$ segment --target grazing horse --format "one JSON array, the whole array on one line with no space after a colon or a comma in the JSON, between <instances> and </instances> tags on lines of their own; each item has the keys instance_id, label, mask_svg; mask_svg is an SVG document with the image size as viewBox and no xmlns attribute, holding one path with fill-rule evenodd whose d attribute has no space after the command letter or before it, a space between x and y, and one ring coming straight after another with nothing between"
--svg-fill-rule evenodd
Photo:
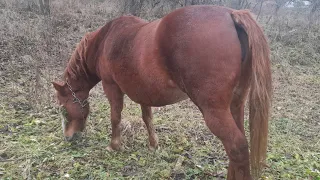
<instances>
[{"instance_id":1,"label":"grazing horse","mask_svg":"<svg viewBox=\"0 0 320 180\"><path fill-rule=\"evenodd\" d=\"M120 149L120 128L121 114L125 94L132 100L141 105L142 117L147 129L149 137L149 146L155 148L159 145L152 121L151 106L158 107L175 103L188 98L199 108L209 129L221 140L229 158L227 180L244 180L257 179L264 165L264 161L266 156L270 100L272 95L269 47L266 39L261 29L248 11L215 6L190 6L176 10L162 18L152 22L147 22L137 17L131 16L124 16L114 19L95 31L85 35L75 49L64 73L64 82L53 82L61 106L65 108L67 122L64 127L64 137L71 140L75 133L83 130L89 111L89 105L87 99L90 91L98 82L102 81L103 89L109 101L111 108L112 138L109 148L115 150ZM245 136L244 127L244 104L249 95L250 157L248 143Z\"/></svg>"}]
</instances>

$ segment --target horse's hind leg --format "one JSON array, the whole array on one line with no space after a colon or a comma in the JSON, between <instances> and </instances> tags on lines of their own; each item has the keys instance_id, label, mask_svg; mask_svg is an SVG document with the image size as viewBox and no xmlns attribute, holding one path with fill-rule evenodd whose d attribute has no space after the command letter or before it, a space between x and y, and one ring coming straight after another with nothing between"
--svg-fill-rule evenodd
<instances>
[{"instance_id":1,"label":"horse's hind leg","mask_svg":"<svg viewBox=\"0 0 320 180\"><path fill-rule=\"evenodd\" d=\"M156 149L158 145L158 138L155 132L155 130L154 126L152 122L152 112L151 107L147 106L141 105L142 114L142 118L146 126L148 132L149 140L149 147L152 151L152 149Z\"/></svg>"},{"instance_id":2,"label":"horse's hind leg","mask_svg":"<svg viewBox=\"0 0 320 180\"><path fill-rule=\"evenodd\" d=\"M238 121L242 114L238 114L242 109L232 110L237 119L234 119L230 106L236 106L239 100L233 99L233 95L236 85L239 81L236 66L228 66L230 68L228 71L216 71L220 72L219 76L214 74L210 75L210 73L199 73L198 78L185 78L184 83L189 96L194 103L198 106L202 113L206 124L212 133L218 137L222 141L229 159L228 180L251 180L249 164L249 154L248 143L243 132L243 121ZM237 72L230 76L231 72ZM201 75L203 74L207 75L207 77Z\"/></svg>"},{"instance_id":3,"label":"horse's hind leg","mask_svg":"<svg viewBox=\"0 0 320 180\"><path fill-rule=\"evenodd\" d=\"M248 144L245 136L240 130L236 124L229 109L217 109L213 107L212 108L208 107L209 108L202 108L202 110L206 124L213 134L217 136L222 142L229 158L228 180L251 180L249 165L249 159Z\"/></svg>"},{"instance_id":4,"label":"horse's hind leg","mask_svg":"<svg viewBox=\"0 0 320 180\"><path fill-rule=\"evenodd\" d=\"M120 127L121 117L121 113L123 109L124 94L121 91L119 87L115 84L104 84L103 82L103 88L106 95L109 101L111 108L111 115L112 133L111 142L109 146L108 145L108 150L119 150L121 146L121 140L120 135L121 137Z\"/></svg>"},{"instance_id":5,"label":"horse's hind leg","mask_svg":"<svg viewBox=\"0 0 320 180\"><path fill-rule=\"evenodd\" d=\"M250 68L252 66L245 64L249 62L245 61L241 66L241 73L242 73L239 79L239 82L235 88L233 92L232 103L231 101L230 109L233 117L238 127L242 132L244 135L244 108L247 97L249 92L251 71Z\"/></svg>"},{"instance_id":6,"label":"horse's hind leg","mask_svg":"<svg viewBox=\"0 0 320 180\"><path fill-rule=\"evenodd\" d=\"M232 101L230 107L230 108L233 118L235 121L238 127L244 135L244 110L245 102L248 92L248 88L238 87L234 90Z\"/></svg>"}]
</instances>

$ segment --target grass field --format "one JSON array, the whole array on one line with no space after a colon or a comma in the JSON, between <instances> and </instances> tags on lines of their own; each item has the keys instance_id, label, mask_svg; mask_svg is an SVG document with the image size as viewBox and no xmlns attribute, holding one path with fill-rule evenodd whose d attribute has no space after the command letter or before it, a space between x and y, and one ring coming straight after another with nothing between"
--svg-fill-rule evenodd
<instances>
[{"instance_id":1,"label":"grass field","mask_svg":"<svg viewBox=\"0 0 320 180\"><path fill-rule=\"evenodd\" d=\"M53 98L53 90L49 82L60 76L69 54L73 49L75 44L86 31L90 31L101 25L109 18L101 10L107 4L103 4L94 10L90 5L80 13L76 9L61 9L63 5L55 4L54 17L47 19L50 23L45 26L45 20L39 17L36 13L14 8L0 3L0 15L6 19L0 19L4 26L0 28L1 65L0 74L0 179L189 179L226 179L228 160L221 143L207 128L198 109L188 100L176 104L163 107L154 113L154 122L159 139L160 148L155 151L149 151L147 141L147 132L143 123L139 106L126 97L122 123L122 141L123 149L119 152L110 152L105 149L110 141L111 127L109 117L110 113L109 104L103 94L100 84L91 91L90 98L91 112L83 138L72 142L63 141L60 116ZM271 44L272 53L274 93L272 115L270 123L267 165L261 179L293 179L320 180L320 62L320 46L313 40L320 37L319 30L312 31L312 38L300 41L291 40L288 34L283 33L281 41L274 38L272 29L265 25ZM80 10L85 5L78 4ZM300 37L300 33L291 37ZM28 28L24 25L29 23ZM46 41L49 36L50 42Z\"/></svg>"},{"instance_id":2,"label":"grass field","mask_svg":"<svg viewBox=\"0 0 320 180\"><path fill-rule=\"evenodd\" d=\"M126 98L126 107L123 113L123 123L122 128L123 148L122 152L107 152L106 148L110 140L109 104L102 97L101 88L96 88L91 96L91 102L92 110L83 139L71 143L64 141L61 131L59 114L56 108L44 108L43 112L32 114L23 110L14 110L2 107L1 112L1 137L1 173L3 179L42 179L46 178L53 179L63 179L67 177L75 179L170 179L224 179L226 175L227 158L219 140L211 134L204 124L200 113L191 102L187 101L162 108L154 114L154 121L160 141L160 149L154 152L148 150L147 143L147 134L142 121L140 117L141 113L138 105ZM320 179L320 145L319 138L320 125L318 121L319 113L319 76L307 75L297 75L294 79L299 81L291 85L280 81L276 87L272 121L270 123L269 149L267 162L268 166L265 170L262 179Z\"/></svg>"}]
</instances>

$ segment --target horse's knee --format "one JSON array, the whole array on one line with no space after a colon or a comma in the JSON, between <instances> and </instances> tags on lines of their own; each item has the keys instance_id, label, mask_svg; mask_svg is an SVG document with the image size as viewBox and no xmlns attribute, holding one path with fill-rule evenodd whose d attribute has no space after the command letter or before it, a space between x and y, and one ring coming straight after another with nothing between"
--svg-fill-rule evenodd
<instances>
[{"instance_id":1,"label":"horse's knee","mask_svg":"<svg viewBox=\"0 0 320 180\"><path fill-rule=\"evenodd\" d=\"M247 160L248 158L248 143L245 141L241 141L235 144L238 144L234 146L230 149L230 160L234 162L235 163L240 163Z\"/></svg>"},{"instance_id":2,"label":"horse's knee","mask_svg":"<svg viewBox=\"0 0 320 180\"><path fill-rule=\"evenodd\" d=\"M250 173L249 163L249 159L248 144L245 138L246 137L242 137L236 140L230 148L228 153L229 159L228 178L228 180L250 180L252 179Z\"/></svg>"}]
</instances>

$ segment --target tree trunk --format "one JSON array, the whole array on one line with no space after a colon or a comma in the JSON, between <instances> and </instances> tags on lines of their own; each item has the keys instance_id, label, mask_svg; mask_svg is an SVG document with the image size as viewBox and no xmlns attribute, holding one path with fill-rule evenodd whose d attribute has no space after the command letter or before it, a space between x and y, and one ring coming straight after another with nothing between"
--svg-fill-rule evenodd
<instances>
[{"instance_id":1,"label":"tree trunk","mask_svg":"<svg viewBox=\"0 0 320 180\"><path fill-rule=\"evenodd\" d=\"M39 0L39 4L41 13L44 15L49 15L50 13L50 4L49 0Z\"/></svg>"}]
</instances>

